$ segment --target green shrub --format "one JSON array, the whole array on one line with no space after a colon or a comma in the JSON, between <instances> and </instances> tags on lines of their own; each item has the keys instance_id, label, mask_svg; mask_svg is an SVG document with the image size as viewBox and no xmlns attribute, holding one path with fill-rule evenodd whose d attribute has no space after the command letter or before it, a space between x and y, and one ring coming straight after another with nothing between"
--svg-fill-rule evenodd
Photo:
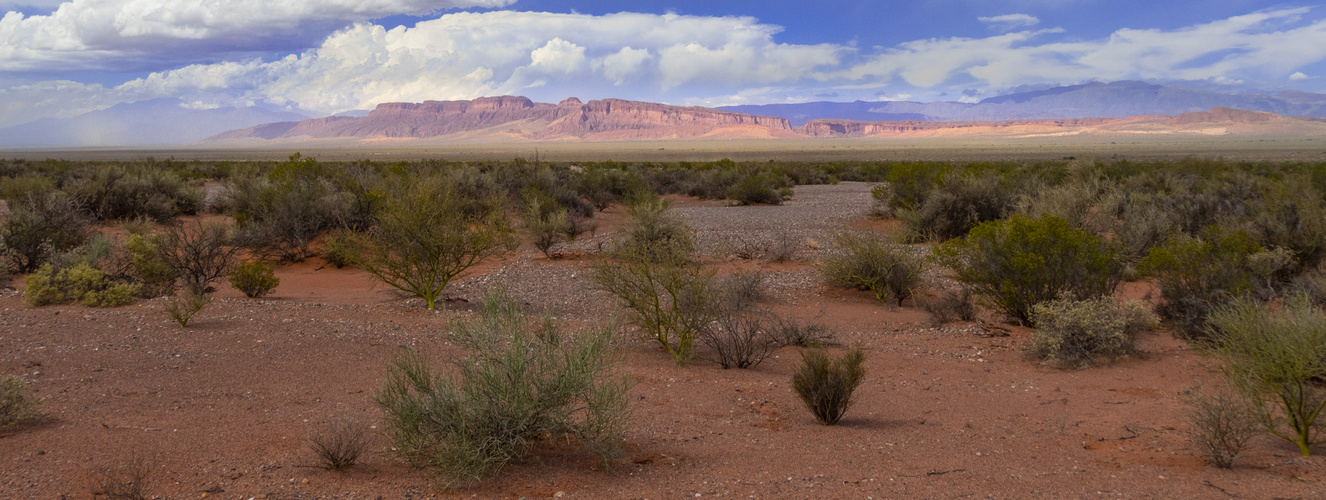
<instances>
[{"instance_id":1,"label":"green shrub","mask_svg":"<svg viewBox=\"0 0 1326 500\"><path fill-rule=\"evenodd\" d=\"M321 255L328 263L339 269L354 263L362 249L359 245L360 241L350 231L338 230L328 235L324 240Z\"/></svg>"},{"instance_id":2,"label":"green shrub","mask_svg":"<svg viewBox=\"0 0 1326 500\"><path fill-rule=\"evenodd\" d=\"M207 295L195 293L187 287L167 299L164 309L171 318L177 322L181 328L185 328L194 316L208 305L212 299Z\"/></svg>"},{"instance_id":3,"label":"green shrub","mask_svg":"<svg viewBox=\"0 0 1326 500\"><path fill-rule=\"evenodd\" d=\"M1164 243L1182 231L1179 215L1165 204L1163 200L1151 194L1113 190L1103 196L1099 202L1098 211L1092 214L1090 225L1096 229L1099 234L1110 234L1112 240L1120 249L1128 261L1135 262L1147 256L1151 249Z\"/></svg>"},{"instance_id":4,"label":"green shrub","mask_svg":"<svg viewBox=\"0 0 1326 500\"><path fill-rule=\"evenodd\" d=\"M540 192L527 194L525 207L522 218L525 230L535 247L544 253L545 257L551 259L553 248L575 236L571 220L567 210L556 204L555 200Z\"/></svg>"},{"instance_id":5,"label":"green shrub","mask_svg":"<svg viewBox=\"0 0 1326 500\"><path fill-rule=\"evenodd\" d=\"M45 264L39 270L25 277L24 299L27 305L34 307L56 304L79 302L88 307L118 307L132 302L138 293L137 285L114 282L103 272L85 263L80 263L72 267L66 268Z\"/></svg>"},{"instance_id":6,"label":"green shrub","mask_svg":"<svg viewBox=\"0 0 1326 500\"><path fill-rule=\"evenodd\" d=\"M140 294L147 298L152 298L170 295L174 293L179 275L175 268L163 257L161 248L164 236L159 233L133 233L125 239L125 247L129 260L130 274L140 287Z\"/></svg>"},{"instance_id":7,"label":"green shrub","mask_svg":"<svg viewBox=\"0 0 1326 500\"><path fill-rule=\"evenodd\" d=\"M429 310L435 309L437 299L453 278L489 256L495 255L506 249L511 241L503 213L495 207L490 207L487 212L466 216L462 210L462 201L451 194L450 187L435 180L426 180L395 187L395 192L383 202L378 215L379 225L362 234L360 254L355 263L362 269L392 287L424 299Z\"/></svg>"},{"instance_id":8,"label":"green shrub","mask_svg":"<svg viewBox=\"0 0 1326 500\"><path fill-rule=\"evenodd\" d=\"M42 401L34 397L31 391L19 376L8 375L0 379L0 431L8 430L27 423L35 421L41 418L40 406Z\"/></svg>"},{"instance_id":9,"label":"green shrub","mask_svg":"<svg viewBox=\"0 0 1326 500\"><path fill-rule=\"evenodd\" d=\"M0 227L0 240L4 241L11 270L20 273L29 273L35 271L55 254L73 249L83 244L89 236L90 231L87 218L76 201L59 192L53 192L42 196L31 196L18 200L11 200L8 204L12 212Z\"/></svg>"},{"instance_id":10,"label":"green shrub","mask_svg":"<svg viewBox=\"0 0 1326 500\"><path fill-rule=\"evenodd\" d=\"M759 204L772 205L778 205L782 203L783 199L778 190L778 185L765 175L753 175L742 180L731 187L727 193L727 198L735 201L740 205L755 205Z\"/></svg>"},{"instance_id":11,"label":"green shrub","mask_svg":"<svg viewBox=\"0 0 1326 500\"><path fill-rule=\"evenodd\" d=\"M1189 425L1188 436L1193 445L1210 460L1213 465L1223 469L1231 468L1235 459L1240 453L1250 439L1261 433L1262 429L1255 411L1245 396L1233 391L1203 392L1194 393L1186 402L1188 409L1184 416Z\"/></svg>"},{"instance_id":12,"label":"green shrub","mask_svg":"<svg viewBox=\"0 0 1326 500\"><path fill-rule=\"evenodd\" d=\"M114 220L139 217L146 217L164 224L180 214L196 214L201 207L203 195L199 188L190 184L174 172L150 166L132 165L99 166L78 172L63 182L64 190L74 198L83 201L88 212L95 220Z\"/></svg>"},{"instance_id":13,"label":"green shrub","mask_svg":"<svg viewBox=\"0 0 1326 500\"><path fill-rule=\"evenodd\" d=\"M450 364L455 369L437 373L421 355L409 350L391 365L387 380L375 400L384 413L386 430L397 453L413 464L438 468L448 488L496 473L506 462L526 456L539 441L556 442L576 436L601 458L606 466L616 457L628 416L625 380L612 377L609 373L613 358L611 329L574 333L563 332L552 320L534 321L521 315L512 301L498 295L488 295L476 320L455 322L450 339L465 349L463 357Z\"/></svg>"},{"instance_id":14,"label":"green shrub","mask_svg":"<svg viewBox=\"0 0 1326 500\"><path fill-rule=\"evenodd\" d=\"M841 233L836 236L836 242L843 252L826 258L821 265L821 271L827 281L834 285L873 292L879 301L895 301L900 307L903 301L914 296L922 283L922 274L927 268L926 258L916 255L908 246L889 243L877 235L866 233Z\"/></svg>"},{"instance_id":15,"label":"green shrub","mask_svg":"<svg viewBox=\"0 0 1326 500\"><path fill-rule=\"evenodd\" d=\"M38 175L23 175L16 177L0 177L0 199L10 200L11 206L15 200L22 200L30 197L41 198L56 190L56 185L49 177Z\"/></svg>"},{"instance_id":16,"label":"green shrub","mask_svg":"<svg viewBox=\"0 0 1326 500\"><path fill-rule=\"evenodd\" d=\"M1067 298L1036 304L1032 310L1032 321L1036 328L1027 350L1028 357L1052 366L1067 368L1082 368L1092 365L1101 357L1117 358L1132 354L1137 333L1156 326L1158 319L1140 303L1132 302L1119 306L1109 297L1099 297L1080 301Z\"/></svg>"},{"instance_id":17,"label":"green shrub","mask_svg":"<svg viewBox=\"0 0 1326 500\"><path fill-rule=\"evenodd\" d=\"M1281 308L1273 310L1254 300L1242 298L1215 309L1209 317L1210 333L1215 352L1223 361L1224 372L1231 383L1250 399L1263 425L1267 431L1296 445L1303 456L1311 455L1310 446L1320 441L1317 418L1326 406L1326 389L1321 388L1321 381L1326 378L1326 312L1313 304L1307 296L1296 295L1287 298Z\"/></svg>"},{"instance_id":18,"label":"green shrub","mask_svg":"<svg viewBox=\"0 0 1326 500\"><path fill-rule=\"evenodd\" d=\"M1114 251L1104 240L1081 229L1069 226L1065 220L1051 215L1035 219L1015 214L1008 220L985 223L973 229L966 238L945 243L934 251L943 264L954 270L959 280L965 283L976 295L1022 324L1030 324L1032 305L1056 299L1065 292L1080 300L1112 293L1118 282L1122 267Z\"/></svg>"},{"instance_id":19,"label":"green shrub","mask_svg":"<svg viewBox=\"0 0 1326 500\"><path fill-rule=\"evenodd\" d=\"M671 206L667 200L654 196L645 196L633 200L629 203L627 212L629 223L622 231L623 237L617 241L616 247L623 252L637 255L653 262L679 262L691 259L695 251L695 237L693 232L680 217L670 210Z\"/></svg>"},{"instance_id":20,"label":"green shrub","mask_svg":"<svg viewBox=\"0 0 1326 500\"><path fill-rule=\"evenodd\" d=\"M837 423L853 403L852 395L864 378L864 352L859 349L851 349L838 359L831 359L822 349L810 349L802 351L803 363L793 375L792 385L797 394L820 423L824 425L833 425Z\"/></svg>"},{"instance_id":21,"label":"green shrub","mask_svg":"<svg viewBox=\"0 0 1326 500\"><path fill-rule=\"evenodd\" d=\"M295 154L264 177L249 176L231 179L227 185L227 205L238 224L237 238L240 243L262 254L288 262L300 262L314 255L310 245L322 233L340 226L342 221L350 219L354 195L341 191L331 179L331 175L316 160Z\"/></svg>"},{"instance_id":22,"label":"green shrub","mask_svg":"<svg viewBox=\"0 0 1326 500\"><path fill-rule=\"evenodd\" d=\"M1211 310L1234 298L1253 291L1257 276L1249 265L1249 258L1262 250L1249 235L1242 231L1227 231L1215 226L1209 228L1199 237L1180 235L1173 238L1165 245L1151 249L1149 255L1139 263L1139 269L1143 274L1153 278L1162 295L1157 310L1161 317L1174 323L1181 333L1191 338L1201 338L1207 333L1206 320Z\"/></svg>"},{"instance_id":23,"label":"green shrub","mask_svg":"<svg viewBox=\"0 0 1326 500\"><path fill-rule=\"evenodd\" d=\"M238 265L230 275L229 280L232 285L250 298L259 298L266 295L279 285L280 281L275 275L273 266L257 261L247 261Z\"/></svg>"}]
</instances>

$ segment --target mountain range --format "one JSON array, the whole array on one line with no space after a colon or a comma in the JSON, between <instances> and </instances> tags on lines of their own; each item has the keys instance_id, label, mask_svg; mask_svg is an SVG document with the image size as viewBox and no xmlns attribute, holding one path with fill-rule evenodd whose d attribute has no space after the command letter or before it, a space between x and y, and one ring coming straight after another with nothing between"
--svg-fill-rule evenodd
<instances>
[{"instance_id":1,"label":"mountain range","mask_svg":"<svg viewBox=\"0 0 1326 500\"><path fill-rule=\"evenodd\" d=\"M153 99L131 103L122 103L109 108L66 118L44 118L21 125L0 129L0 148L37 147L112 147L136 145L158 145L195 143L207 137L229 130L277 121L299 120L309 118L307 114L257 107L222 107L210 109L193 109L186 107L177 99Z\"/></svg>"}]
</instances>

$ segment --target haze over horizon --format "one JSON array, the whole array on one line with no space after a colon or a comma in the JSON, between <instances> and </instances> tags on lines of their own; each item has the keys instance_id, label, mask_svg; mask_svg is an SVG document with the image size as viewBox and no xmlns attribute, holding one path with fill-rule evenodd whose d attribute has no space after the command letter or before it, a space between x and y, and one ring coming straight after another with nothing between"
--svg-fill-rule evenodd
<instances>
[{"instance_id":1,"label":"haze over horizon","mask_svg":"<svg viewBox=\"0 0 1326 500\"><path fill-rule=\"evenodd\" d=\"M67 118L121 104L158 99L178 99L188 109L250 108L317 116L367 109L384 102L466 99L497 95L525 95L537 101L615 98L701 106L864 100L976 101L1014 91L1097 81L1133 80L1226 91L1326 90L1326 9L1313 4L1239 0L1162 2L1083 0L984 0L769 2L637 1L624 13L621 3L596 0L292 0L275 4L260 0L219 0L205 4L175 0L0 0L0 100L0 129L47 118Z\"/></svg>"}]
</instances>

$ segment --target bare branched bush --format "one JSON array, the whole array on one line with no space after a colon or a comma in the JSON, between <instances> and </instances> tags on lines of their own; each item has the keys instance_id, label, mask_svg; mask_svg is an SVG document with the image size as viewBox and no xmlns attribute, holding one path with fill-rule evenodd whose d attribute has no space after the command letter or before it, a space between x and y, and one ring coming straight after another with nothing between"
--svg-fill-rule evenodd
<instances>
[{"instance_id":1,"label":"bare branched bush","mask_svg":"<svg viewBox=\"0 0 1326 500\"><path fill-rule=\"evenodd\" d=\"M368 428L363 422L346 416L342 416L308 439L308 446L310 450L318 460L318 464L325 470L342 470L356 465L370 443L371 435Z\"/></svg>"},{"instance_id":2,"label":"bare branched bush","mask_svg":"<svg viewBox=\"0 0 1326 500\"><path fill-rule=\"evenodd\" d=\"M196 219L192 224L185 223L168 226L159 244L160 258L171 267L182 282L182 286L195 295L204 295L214 290L211 284L229 275L234 266L239 248L234 243L230 226L222 222L205 223Z\"/></svg>"},{"instance_id":3,"label":"bare branched bush","mask_svg":"<svg viewBox=\"0 0 1326 500\"><path fill-rule=\"evenodd\" d=\"M1193 445L1216 466L1223 469L1231 468L1235 459L1241 452L1249 440L1263 431L1255 410L1245 396L1234 391L1225 390L1216 392L1200 391L1193 394L1186 402L1188 408L1185 417L1190 426L1188 436Z\"/></svg>"},{"instance_id":4,"label":"bare branched bush","mask_svg":"<svg viewBox=\"0 0 1326 500\"><path fill-rule=\"evenodd\" d=\"M814 320L802 322L786 317L780 317L774 318L775 324L771 327L779 344L783 346L794 346L814 348L822 347L833 339L834 332L818 320L823 316L823 310Z\"/></svg>"},{"instance_id":5,"label":"bare branched bush","mask_svg":"<svg viewBox=\"0 0 1326 500\"><path fill-rule=\"evenodd\" d=\"M124 461L116 465L104 467L94 472L92 476L90 488L94 495L103 496L108 500L150 500L157 496L152 492L153 474L153 464L149 461L135 455L131 455Z\"/></svg>"},{"instance_id":6,"label":"bare branched bush","mask_svg":"<svg viewBox=\"0 0 1326 500\"><path fill-rule=\"evenodd\" d=\"M835 425L852 405L854 391L864 379L865 369L863 365L865 358L863 350L854 348L846 352L840 358L832 359L821 349L810 349L802 351L802 364L794 374L792 384L795 391L819 422L824 425Z\"/></svg>"},{"instance_id":7,"label":"bare branched bush","mask_svg":"<svg viewBox=\"0 0 1326 500\"><path fill-rule=\"evenodd\" d=\"M922 307L929 314L934 324L941 325L958 321L973 321L976 316L976 307L969 289L962 287L957 290L944 290L938 293L937 297L929 298L921 303Z\"/></svg>"}]
</instances>

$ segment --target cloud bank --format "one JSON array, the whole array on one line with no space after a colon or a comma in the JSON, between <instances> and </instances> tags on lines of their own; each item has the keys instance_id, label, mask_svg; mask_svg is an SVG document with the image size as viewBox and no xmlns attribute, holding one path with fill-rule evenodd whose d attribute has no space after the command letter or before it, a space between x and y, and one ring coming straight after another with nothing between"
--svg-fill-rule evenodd
<instances>
[{"instance_id":1,"label":"cloud bank","mask_svg":"<svg viewBox=\"0 0 1326 500\"><path fill-rule=\"evenodd\" d=\"M834 44L789 44L776 41L782 28L747 17L713 17L624 13L599 16L510 11L453 13L409 27L388 28L362 21L328 35L316 47L272 61L253 58L182 66L112 87L61 81L19 84L0 90L0 127L46 116L73 114L147 98L178 97L198 107L265 104L324 114L371 107L381 102L466 99L487 95L516 94L542 99L617 97L711 105L776 101L849 89L894 95L1002 88L1045 83L1068 84L1096 80L1303 81L1302 68L1326 60L1326 19L1306 19L1310 8L1290 8L1257 12L1173 30L1121 29L1102 39L1080 40L1058 28L1025 29L978 38L935 38L870 49ZM158 37L226 39L255 25L276 25L279 15L242 20L201 16L196 29L182 29L179 22L151 21L116 27L114 41L133 33ZM434 9L458 3L405 0L379 0L354 7L381 10ZM126 52L123 45L90 43L77 38L92 49L65 49L75 66L93 50ZM0 54L0 67L20 66L39 59ZM322 3L330 11L353 11L348 0ZM1033 19L998 17L989 22L1030 24ZM13 32L7 23L26 20L0 21L0 33ZM116 2L123 8L142 0ZM83 5L77 0L60 7ZM258 0L217 0L232 3Z\"/></svg>"}]
</instances>

